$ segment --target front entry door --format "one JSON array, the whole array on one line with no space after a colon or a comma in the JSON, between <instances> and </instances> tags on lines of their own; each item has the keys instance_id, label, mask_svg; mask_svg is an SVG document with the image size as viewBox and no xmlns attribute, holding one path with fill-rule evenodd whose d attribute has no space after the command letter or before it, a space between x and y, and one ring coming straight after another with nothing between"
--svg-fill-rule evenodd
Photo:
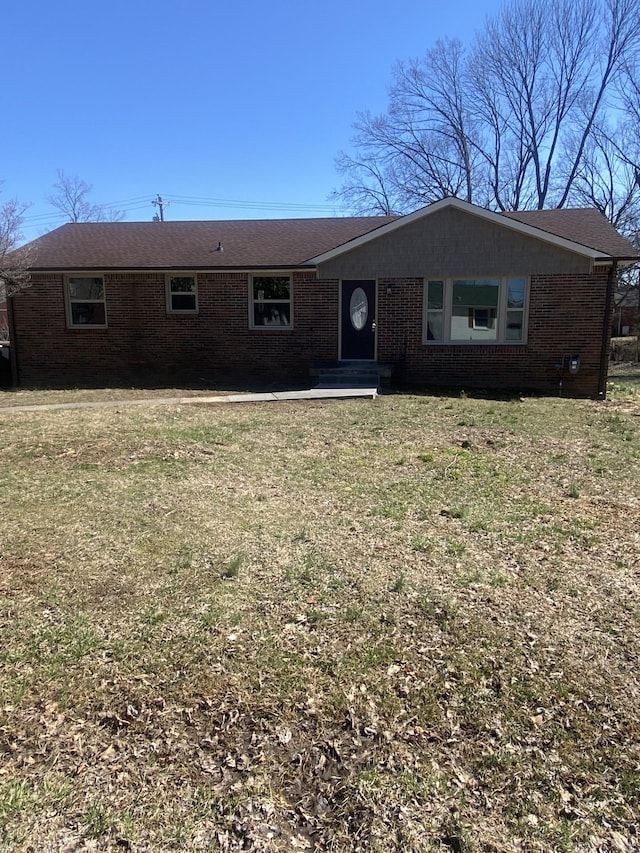
<instances>
[{"instance_id":1,"label":"front entry door","mask_svg":"<svg viewBox=\"0 0 640 853\"><path fill-rule=\"evenodd\" d=\"M340 354L341 360L375 360L376 306L376 291L375 280L352 280L342 282L341 311L341 341Z\"/></svg>"}]
</instances>

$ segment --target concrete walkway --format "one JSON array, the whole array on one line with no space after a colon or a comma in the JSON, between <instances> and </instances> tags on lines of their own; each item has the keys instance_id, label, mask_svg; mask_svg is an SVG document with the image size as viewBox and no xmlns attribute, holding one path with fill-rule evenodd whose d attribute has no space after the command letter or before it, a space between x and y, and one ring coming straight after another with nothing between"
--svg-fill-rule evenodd
<instances>
[{"instance_id":1,"label":"concrete walkway","mask_svg":"<svg viewBox=\"0 0 640 853\"><path fill-rule=\"evenodd\" d=\"M87 409L92 408L103 409L130 406L177 405L195 405L241 403L254 403L280 401L317 400L356 398L367 398L374 399L378 394L377 388L315 388L309 390L287 391L259 393L246 393L226 395L193 397L166 397L101 401L30 405L0 407L0 414L19 412L33 412L72 409Z\"/></svg>"}]
</instances>

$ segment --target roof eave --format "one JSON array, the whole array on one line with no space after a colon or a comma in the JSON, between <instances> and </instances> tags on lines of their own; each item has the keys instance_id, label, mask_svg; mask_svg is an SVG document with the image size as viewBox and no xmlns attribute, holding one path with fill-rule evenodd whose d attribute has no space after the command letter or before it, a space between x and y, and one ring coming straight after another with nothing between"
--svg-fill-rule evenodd
<instances>
[{"instance_id":1,"label":"roof eave","mask_svg":"<svg viewBox=\"0 0 640 853\"><path fill-rule=\"evenodd\" d=\"M625 266L634 264L640 262L640 255L621 256L610 255L606 256L602 256L594 258L594 263L598 264L613 263L617 263Z\"/></svg>"},{"instance_id":2,"label":"roof eave","mask_svg":"<svg viewBox=\"0 0 640 853\"><path fill-rule=\"evenodd\" d=\"M116 266L89 264L74 266L29 266L29 272L45 274L50 273L59 273L63 274L89 272L117 273L136 272L156 272L179 271L208 272L231 272L261 270L285 270L289 271L314 269L315 265L305 261L294 263L270 263L242 264L219 266L212 266L205 264L157 265L151 266L132 265Z\"/></svg>"}]
</instances>

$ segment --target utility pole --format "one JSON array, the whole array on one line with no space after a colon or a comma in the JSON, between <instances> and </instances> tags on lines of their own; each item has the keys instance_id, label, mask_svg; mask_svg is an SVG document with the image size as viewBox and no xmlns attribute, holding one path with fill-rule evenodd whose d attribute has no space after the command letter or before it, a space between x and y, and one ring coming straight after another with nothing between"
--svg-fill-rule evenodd
<instances>
[{"instance_id":1,"label":"utility pole","mask_svg":"<svg viewBox=\"0 0 640 853\"><path fill-rule=\"evenodd\" d=\"M151 203L159 208L159 218L161 222L164 222L164 207L168 206L171 202L164 201L160 195L158 194L157 198L151 201Z\"/></svg>"}]
</instances>

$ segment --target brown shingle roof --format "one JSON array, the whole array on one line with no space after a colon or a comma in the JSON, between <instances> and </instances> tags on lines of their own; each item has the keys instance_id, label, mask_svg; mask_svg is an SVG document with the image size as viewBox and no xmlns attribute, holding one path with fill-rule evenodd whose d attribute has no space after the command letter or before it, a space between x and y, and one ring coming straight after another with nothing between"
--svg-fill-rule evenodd
<instances>
[{"instance_id":1,"label":"brown shingle roof","mask_svg":"<svg viewBox=\"0 0 640 853\"><path fill-rule=\"evenodd\" d=\"M505 212L504 216L598 251L607 256L618 257L638 257L638 252L630 242L621 236L601 212L594 208L566 209Z\"/></svg>"},{"instance_id":2,"label":"brown shingle roof","mask_svg":"<svg viewBox=\"0 0 640 853\"><path fill-rule=\"evenodd\" d=\"M68 223L32 242L35 252L33 270L109 269L212 269L221 268L252 269L302 266L308 261L360 237L392 223L401 224L401 217L338 217L306 219L163 222ZM597 209L561 209L552 210L508 212L501 215L611 257L639 257L633 245L620 235ZM440 209L445 200L430 207ZM220 243L224 251L216 251Z\"/></svg>"},{"instance_id":3,"label":"brown shingle roof","mask_svg":"<svg viewBox=\"0 0 640 853\"><path fill-rule=\"evenodd\" d=\"M137 268L188 269L291 267L301 265L310 258L392 221L395 217L339 217L316 219L155 222L68 223L33 242L36 253L32 269L133 269ZM220 243L224 251L216 250Z\"/></svg>"}]
</instances>

